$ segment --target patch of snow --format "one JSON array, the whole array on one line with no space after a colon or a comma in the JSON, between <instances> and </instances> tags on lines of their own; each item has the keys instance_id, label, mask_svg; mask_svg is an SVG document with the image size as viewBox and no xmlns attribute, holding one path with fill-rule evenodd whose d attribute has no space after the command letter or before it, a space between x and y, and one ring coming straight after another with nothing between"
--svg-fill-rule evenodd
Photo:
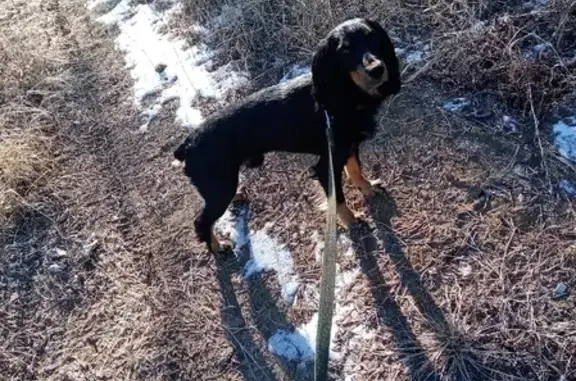
<instances>
[{"instance_id":1,"label":"patch of snow","mask_svg":"<svg viewBox=\"0 0 576 381\"><path fill-rule=\"evenodd\" d=\"M310 343L309 339L301 334L299 330L292 332L282 329L280 329L271 336L268 341L268 350L274 354L285 358L289 360L295 361L299 360L304 362L313 360L314 356L314 350L310 347Z\"/></svg>"},{"instance_id":2,"label":"patch of snow","mask_svg":"<svg viewBox=\"0 0 576 381\"><path fill-rule=\"evenodd\" d=\"M97 0L87 5L90 10L104 14L97 18L99 22L118 26L119 34L116 40L118 47L125 52L125 58L134 82L133 92L137 107L142 108L144 101L153 103L143 113L151 118L141 126L140 131L146 131L150 122L162 106L169 101L177 99L180 103L176 113L176 120L186 127L193 127L202 122L203 118L200 110L192 106L193 100L199 96L220 99L228 89L243 86L247 80L245 76L231 70L229 66L214 74L209 71L211 52L203 45L189 46L184 39L171 36L164 31L168 29L167 19L175 11L175 7L166 11L158 11L149 4L137 4L131 0ZM213 78L217 73L221 79Z\"/></svg>"},{"instance_id":3,"label":"patch of snow","mask_svg":"<svg viewBox=\"0 0 576 381\"><path fill-rule=\"evenodd\" d=\"M154 105L141 112L140 116L144 121L144 123L139 127L139 131L141 132L145 132L147 131L149 127L151 122L152 122L156 119L159 114L161 109L162 109L162 106L158 104L154 104Z\"/></svg>"},{"instance_id":4,"label":"patch of snow","mask_svg":"<svg viewBox=\"0 0 576 381\"><path fill-rule=\"evenodd\" d=\"M296 78L300 76L307 75L311 73L311 68L308 66L295 65L286 72L279 82L280 83L284 83L292 79Z\"/></svg>"},{"instance_id":5,"label":"patch of snow","mask_svg":"<svg viewBox=\"0 0 576 381\"><path fill-rule=\"evenodd\" d=\"M576 162L576 116L568 118L559 121L553 125L553 136L554 144L557 148L560 154L567 159Z\"/></svg>"},{"instance_id":6,"label":"patch of snow","mask_svg":"<svg viewBox=\"0 0 576 381\"><path fill-rule=\"evenodd\" d=\"M293 261L290 251L268 234L269 225L264 227L264 229L250 232L248 230L248 209L242 209L236 217L229 210L224 214L215 225L215 230L231 238L235 244L235 252L238 254L241 249L248 245L250 249L250 258L246 263L244 267L244 277L248 278L264 271L274 271L278 282L281 288L282 297L287 303L292 304L299 285L299 280L293 269Z\"/></svg>"},{"instance_id":7,"label":"patch of snow","mask_svg":"<svg viewBox=\"0 0 576 381\"><path fill-rule=\"evenodd\" d=\"M278 281L282 289L282 296L288 303L292 303L299 284L296 276L293 270L293 263L290 251L280 244L268 234L265 228L256 232L250 236L251 246L251 259L245 264L245 277L249 277L263 271L276 271Z\"/></svg>"},{"instance_id":8,"label":"patch of snow","mask_svg":"<svg viewBox=\"0 0 576 381\"><path fill-rule=\"evenodd\" d=\"M576 183L566 179L561 179L559 184L561 188L567 195L571 197L576 196Z\"/></svg>"},{"instance_id":9,"label":"patch of snow","mask_svg":"<svg viewBox=\"0 0 576 381\"><path fill-rule=\"evenodd\" d=\"M443 107L446 110L452 112L460 112L464 111L465 108L471 105L470 101L468 99L464 98L460 97L462 98L457 98L444 102Z\"/></svg>"},{"instance_id":10,"label":"patch of snow","mask_svg":"<svg viewBox=\"0 0 576 381\"><path fill-rule=\"evenodd\" d=\"M547 42L543 42L529 47L524 53L524 57L532 61L536 61L542 54L547 52L548 50L552 48L551 44Z\"/></svg>"},{"instance_id":11,"label":"patch of snow","mask_svg":"<svg viewBox=\"0 0 576 381\"><path fill-rule=\"evenodd\" d=\"M269 340L268 345L269 350L278 355L294 361L312 361L315 353L317 328L318 322L318 313L314 313L310 321L298 327L292 333L285 330L280 330L273 335ZM332 324L331 333L330 358L334 360L341 358L341 353L336 351L334 347L334 342L338 329L338 324L343 317L347 316L352 307L350 303L345 303L346 289L352 284L359 274L359 269L343 272L337 272L336 279L336 286L335 290L336 302Z\"/></svg>"},{"instance_id":12,"label":"patch of snow","mask_svg":"<svg viewBox=\"0 0 576 381\"><path fill-rule=\"evenodd\" d=\"M344 234L340 234L338 238L338 243L340 247L340 249L345 257L352 258L356 255L355 254L352 241L348 236Z\"/></svg>"},{"instance_id":13,"label":"patch of snow","mask_svg":"<svg viewBox=\"0 0 576 381\"><path fill-rule=\"evenodd\" d=\"M427 58L430 54L430 45L418 40L417 37L412 37L413 43L407 46L402 47L400 46L395 48L395 52L398 57L404 60L408 64L413 64L422 61ZM401 45L402 45L402 42L397 42Z\"/></svg>"},{"instance_id":14,"label":"patch of snow","mask_svg":"<svg viewBox=\"0 0 576 381\"><path fill-rule=\"evenodd\" d=\"M505 114L502 118L502 128L505 132L514 133L518 132L518 121L514 117L506 115Z\"/></svg>"},{"instance_id":15,"label":"patch of snow","mask_svg":"<svg viewBox=\"0 0 576 381\"><path fill-rule=\"evenodd\" d=\"M417 50L411 52L406 55L405 59L407 63L413 63L418 62L423 60L425 52Z\"/></svg>"},{"instance_id":16,"label":"patch of snow","mask_svg":"<svg viewBox=\"0 0 576 381\"><path fill-rule=\"evenodd\" d=\"M52 256L52 257L56 259L60 259L68 256L68 255L67 251L59 248L56 248Z\"/></svg>"},{"instance_id":17,"label":"patch of snow","mask_svg":"<svg viewBox=\"0 0 576 381\"><path fill-rule=\"evenodd\" d=\"M551 44L546 42L547 43L542 43L532 46L532 50L537 53L541 53L551 47Z\"/></svg>"},{"instance_id":18,"label":"patch of snow","mask_svg":"<svg viewBox=\"0 0 576 381\"><path fill-rule=\"evenodd\" d=\"M523 4L524 8L532 10L531 11L531 13L535 13L546 7L549 4L550 0L530 0L528 1L527 1Z\"/></svg>"},{"instance_id":19,"label":"patch of snow","mask_svg":"<svg viewBox=\"0 0 576 381\"><path fill-rule=\"evenodd\" d=\"M236 24L237 21L241 19L243 15L241 7L233 7L225 3L220 10L220 14L213 19L210 26L214 29Z\"/></svg>"}]
</instances>

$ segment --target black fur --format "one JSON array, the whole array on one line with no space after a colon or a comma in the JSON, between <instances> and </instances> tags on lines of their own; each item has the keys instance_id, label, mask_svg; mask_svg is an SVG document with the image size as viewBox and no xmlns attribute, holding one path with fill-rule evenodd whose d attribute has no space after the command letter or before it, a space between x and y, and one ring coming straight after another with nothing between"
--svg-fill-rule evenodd
<instances>
[{"instance_id":1,"label":"black fur","mask_svg":"<svg viewBox=\"0 0 576 381\"><path fill-rule=\"evenodd\" d=\"M373 134L375 128L374 117L378 107L384 99L400 90L400 78L398 64L393 45L387 34L378 23L364 19L352 19L338 26L321 42L313 60L312 75L302 76L285 83L266 88L251 95L240 102L208 117L174 152L175 158L185 163L185 172L204 199L206 205L194 222L200 240L209 244L212 225L225 211L235 195L238 184L238 176L242 163L252 168L261 165L267 152L276 151L316 154L320 157L314 168L316 176L326 191L328 186L326 128L324 110L328 111L332 119L335 142L334 162L336 173L336 194L338 203L345 202L341 182L343 168L350 154L358 156L358 144ZM384 62L389 73L389 81L379 87L379 96L368 95L356 86L350 77L350 73L361 61L362 54L368 50Z\"/></svg>"}]
</instances>

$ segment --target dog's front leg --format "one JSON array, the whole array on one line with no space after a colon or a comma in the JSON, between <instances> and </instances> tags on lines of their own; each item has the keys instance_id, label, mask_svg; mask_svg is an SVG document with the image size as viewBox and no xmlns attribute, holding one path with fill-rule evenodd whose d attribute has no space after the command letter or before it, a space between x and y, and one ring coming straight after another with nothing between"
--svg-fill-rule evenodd
<instances>
[{"instance_id":1,"label":"dog's front leg","mask_svg":"<svg viewBox=\"0 0 576 381\"><path fill-rule=\"evenodd\" d=\"M346 162L345 166L345 170L348 177L350 179L354 186L358 187L361 191L366 197L372 197L380 189L379 185L382 184L380 180L369 181L364 175L362 171L359 156L359 148L357 144L353 146L351 153Z\"/></svg>"},{"instance_id":2,"label":"dog's front leg","mask_svg":"<svg viewBox=\"0 0 576 381\"><path fill-rule=\"evenodd\" d=\"M345 228L349 229L357 220L353 212L347 206L342 186L342 174L346 161L345 155L334 154L334 172L335 188L337 207L337 213L340 221ZM314 168L318 179L320 182L325 192L326 196L328 196L329 182L328 161L326 157L322 156Z\"/></svg>"}]
</instances>

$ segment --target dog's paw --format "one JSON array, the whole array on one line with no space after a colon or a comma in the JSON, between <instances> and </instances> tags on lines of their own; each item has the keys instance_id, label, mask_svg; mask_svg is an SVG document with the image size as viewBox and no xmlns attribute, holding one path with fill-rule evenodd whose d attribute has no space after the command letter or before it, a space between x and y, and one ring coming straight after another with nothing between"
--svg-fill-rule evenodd
<instances>
[{"instance_id":1,"label":"dog's paw","mask_svg":"<svg viewBox=\"0 0 576 381\"><path fill-rule=\"evenodd\" d=\"M378 179L367 182L364 186L361 187L361 191L365 197L370 198L375 196L376 195L385 193L384 192L384 188L382 180Z\"/></svg>"},{"instance_id":2,"label":"dog's paw","mask_svg":"<svg viewBox=\"0 0 576 381\"><path fill-rule=\"evenodd\" d=\"M234 249L233 245L228 243L223 243L225 244L221 244L219 250L214 254L221 256L226 256L226 257L234 255Z\"/></svg>"},{"instance_id":3,"label":"dog's paw","mask_svg":"<svg viewBox=\"0 0 576 381\"><path fill-rule=\"evenodd\" d=\"M229 242L225 241L227 242L220 242L219 241L217 245L212 244L209 249L210 253L214 255L221 256L226 256L230 255L234 253L234 245Z\"/></svg>"}]
</instances>

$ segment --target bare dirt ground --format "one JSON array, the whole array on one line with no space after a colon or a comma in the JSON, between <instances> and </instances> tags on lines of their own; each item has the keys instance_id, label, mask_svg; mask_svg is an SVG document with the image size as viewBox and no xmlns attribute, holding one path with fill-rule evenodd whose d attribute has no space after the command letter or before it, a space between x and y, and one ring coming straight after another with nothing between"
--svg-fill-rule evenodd
<instances>
[{"instance_id":1,"label":"bare dirt ground","mask_svg":"<svg viewBox=\"0 0 576 381\"><path fill-rule=\"evenodd\" d=\"M130 95L131 80L120 52L114 50L114 31L91 21L83 4L72 0L4 2L2 29L42 21L45 32L34 39L58 52L59 70L41 90L59 86L58 99L44 99L36 107L53 116L50 128L42 132L51 143L51 157L55 168L41 186L27 194L27 204L2 227L0 261L0 380L308 380L311 370L270 354L266 342L278 328L290 329L310 319L314 305L292 308L281 301L273 272L246 279L240 275L246 258L212 258L194 238L191 221L200 202L180 171L170 166L173 150L185 133L174 125L170 109L164 110L157 124L146 134L136 134L139 123ZM572 292L565 298L554 298L554 289L561 281L573 289L576 285L576 239L574 202L549 186L561 176L575 175L559 161L550 159L545 166L533 158L541 153L515 135L496 133L482 123L445 112L439 105L443 92L433 83L419 80L408 83L399 96L387 104L380 117L381 130L363 150L367 173L384 181L386 194L366 203L355 189L347 189L351 207L363 214L366 224L350 233L355 255L340 259L342 269L358 268L361 274L346 292L354 308L341 322L336 345L346 342L354 328L361 324L376 332L331 369L335 379L342 379L345 361L355 364L355 380L575 380L576 372L576 299ZM263 169L245 172L252 229L272 221L271 232L291 250L296 272L305 285L313 287L320 281L319 264L315 261L313 232L321 232L325 215L318 208L317 186L305 176L307 158L276 154L268 156ZM12 104L0 98L2 110Z\"/></svg>"}]
</instances>

